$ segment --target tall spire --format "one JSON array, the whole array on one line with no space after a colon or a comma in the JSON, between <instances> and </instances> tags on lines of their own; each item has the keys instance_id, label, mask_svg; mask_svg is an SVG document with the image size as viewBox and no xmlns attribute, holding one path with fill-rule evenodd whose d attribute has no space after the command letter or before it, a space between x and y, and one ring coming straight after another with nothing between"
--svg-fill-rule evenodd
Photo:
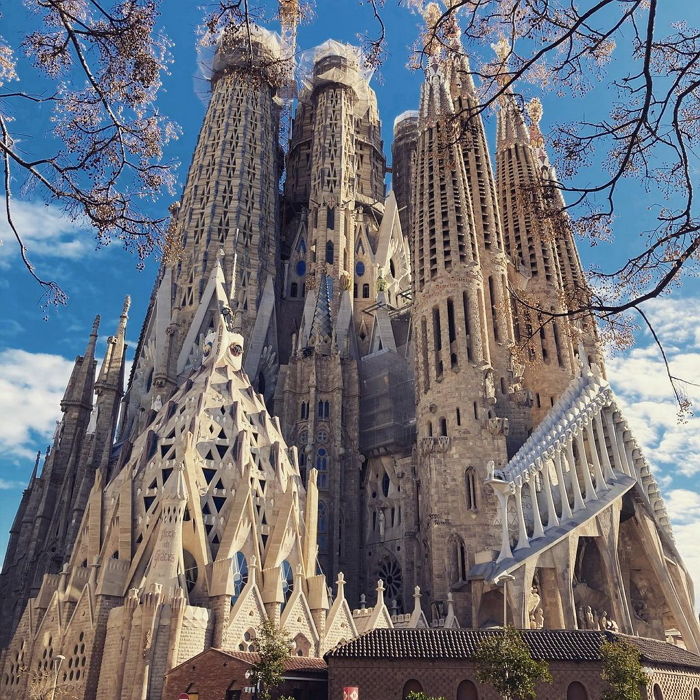
<instances>
[{"instance_id":1,"label":"tall spire","mask_svg":"<svg viewBox=\"0 0 700 700\"><path fill-rule=\"evenodd\" d=\"M121 392L123 387L123 377L126 345L125 344L125 334L131 300L127 294L124 301L115 335L109 337L107 341L107 350L95 386L98 394L107 387L115 389Z\"/></svg>"},{"instance_id":2,"label":"tall spire","mask_svg":"<svg viewBox=\"0 0 700 700\"><path fill-rule=\"evenodd\" d=\"M495 414L509 419L508 443L510 453L515 452L527 435L527 409L522 405L521 397L513 392L502 389L519 385L521 379L512 360L513 324L511 297L508 285L508 264L492 166L481 111L481 100L476 91L468 58L460 40L460 29L457 19L458 8L453 8L447 20L448 55L444 65L457 117L462 155L469 188L476 238L480 259L486 316L485 341L488 345L494 384L500 385L502 391L496 392Z\"/></svg>"},{"instance_id":3,"label":"tall spire","mask_svg":"<svg viewBox=\"0 0 700 700\"><path fill-rule=\"evenodd\" d=\"M92 408L92 398L94 389L95 373L95 351L101 317L97 315L94 320L86 349L83 355L77 357L60 407L65 412L71 405L89 410Z\"/></svg>"},{"instance_id":4,"label":"tall spire","mask_svg":"<svg viewBox=\"0 0 700 700\"><path fill-rule=\"evenodd\" d=\"M516 302L514 312L514 332L516 345L522 349L525 368L525 386L531 394L533 427L539 423L569 384L577 371L573 348L572 327L567 319L547 316L545 312L561 313L565 311L564 290L554 228L548 213L539 160L541 145L537 130L532 132L536 139L532 140L522 110L508 85L499 99L496 160L497 164L497 188L507 250L515 266L515 285L522 303ZM503 67L504 77L510 52L509 44L503 38L493 47ZM502 77L501 85L507 84Z\"/></svg>"}]
</instances>

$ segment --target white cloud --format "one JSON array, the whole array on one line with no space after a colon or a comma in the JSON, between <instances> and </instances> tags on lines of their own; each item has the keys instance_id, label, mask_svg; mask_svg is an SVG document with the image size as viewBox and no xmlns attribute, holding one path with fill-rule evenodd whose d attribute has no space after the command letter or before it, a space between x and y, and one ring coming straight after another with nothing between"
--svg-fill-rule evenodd
<instances>
[{"instance_id":1,"label":"white cloud","mask_svg":"<svg viewBox=\"0 0 700 700\"><path fill-rule=\"evenodd\" d=\"M641 335L640 345L607 361L608 375L633 433L650 462L662 471L669 470L690 477L700 473L700 415L690 415L685 422L679 421L677 404L658 348L648 330ZM697 328L697 311L700 299L678 297L659 299L649 303L645 309L666 351L671 373L680 379L697 383L700 378L700 334ZM696 414L700 412L700 387L679 381L678 385L692 402Z\"/></svg>"},{"instance_id":2,"label":"white cloud","mask_svg":"<svg viewBox=\"0 0 700 700\"><path fill-rule=\"evenodd\" d=\"M46 441L51 439L55 426L55 422L60 416L60 402L70 376L73 362L59 355L29 352L19 349L7 349L0 352L0 414L4 418L0 422L0 450L14 457L33 458L38 439L42 441L39 446L43 448Z\"/></svg>"},{"instance_id":3,"label":"white cloud","mask_svg":"<svg viewBox=\"0 0 700 700\"><path fill-rule=\"evenodd\" d=\"M700 530L700 494L686 489L675 489L668 492L665 503L673 522L673 531L676 544L683 558L684 563L695 585L696 601L700 602L700 539L697 534Z\"/></svg>"},{"instance_id":4,"label":"white cloud","mask_svg":"<svg viewBox=\"0 0 700 700\"><path fill-rule=\"evenodd\" d=\"M12 348L0 351L0 450L6 456L17 459L34 459L37 449L44 449L51 441L56 425L61 416L60 405L74 364L73 360L54 354L34 353ZM19 482L0 479L0 490L16 488ZM127 360L125 367L126 378L131 371L132 360ZM102 358L97 358L98 371Z\"/></svg>"},{"instance_id":5,"label":"white cloud","mask_svg":"<svg viewBox=\"0 0 700 700\"><path fill-rule=\"evenodd\" d=\"M27 248L29 258L40 256L71 259L78 259L95 248L94 240L90 231L80 222L73 221L57 206L36 201L13 200L12 207L13 221ZM4 213L0 218L0 267L8 267L19 254L18 245Z\"/></svg>"}]
</instances>

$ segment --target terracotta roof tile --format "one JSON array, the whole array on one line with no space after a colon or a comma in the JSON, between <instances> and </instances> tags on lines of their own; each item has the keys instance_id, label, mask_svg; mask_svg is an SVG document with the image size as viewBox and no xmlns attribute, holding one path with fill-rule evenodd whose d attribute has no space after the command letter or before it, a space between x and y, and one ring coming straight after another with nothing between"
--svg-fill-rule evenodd
<instances>
[{"instance_id":1,"label":"terracotta roof tile","mask_svg":"<svg viewBox=\"0 0 700 700\"><path fill-rule=\"evenodd\" d=\"M285 662L285 671L325 670L327 666L323 658L313 657L290 656ZM250 664L256 663L260 658L258 653L254 652L226 651L221 650L222 653Z\"/></svg>"},{"instance_id":2,"label":"terracotta roof tile","mask_svg":"<svg viewBox=\"0 0 700 700\"><path fill-rule=\"evenodd\" d=\"M447 629L398 629L394 628L370 631L345 644L339 646L327 653L325 658L400 658L417 659L470 658L481 640L499 632L495 630ZM700 657L679 647L661 641L596 631L572 630L523 630L523 636L534 658L552 661L569 661L580 662L601 660L600 647L604 641L618 637L630 641L641 651L643 661L653 664L681 666L700 669Z\"/></svg>"}]
</instances>

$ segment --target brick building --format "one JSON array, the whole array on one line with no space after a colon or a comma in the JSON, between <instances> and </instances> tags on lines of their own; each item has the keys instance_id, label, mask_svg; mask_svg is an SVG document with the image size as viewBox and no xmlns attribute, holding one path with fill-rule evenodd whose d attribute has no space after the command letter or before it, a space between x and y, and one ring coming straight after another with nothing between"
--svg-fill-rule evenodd
<instances>
[{"instance_id":1,"label":"brick building","mask_svg":"<svg viewBox=\"0 0 700 700\"><path fill-rule=\"evenodd\" d=\"M354 686L359 688L359 700L401 700L412 690L421 690L429 695L450 700L500 700L500 696L491 688L479 684L471 658L480 640L497 632L455 629L388 629L372 631L327 653L329 700L338 700L343 697L342 687ZM598 700L609 686L601 678L602 665L600 646L605 640L626 639L640 650L642 667L651 679L643 697L653 700L696 700L700 695L700 657L674 645L656 640L599 631L525 630L522 635L534 658L547 661L554 681L550 684L541 684L537 690L537 700Z\"/></svg>"},{"instance_id":2,"label":"brick building","mask_svg":"<svg viewBox=\"0 0 700 700\"><path fill-rule=\"evenodd\" d=\"M259 659L259 654L248 652L226 652L216 649L208 649L170 670L166 675L163 697L168 698L177 698L181 694L186 693L201 700L245 700L254 698L254 691L246 674ZM285 696L292 697L296 700L327 700L327 668L323 659L293 656L285 662L284 683L273 692L273 697Z\"/></svg>"}]
</instances>

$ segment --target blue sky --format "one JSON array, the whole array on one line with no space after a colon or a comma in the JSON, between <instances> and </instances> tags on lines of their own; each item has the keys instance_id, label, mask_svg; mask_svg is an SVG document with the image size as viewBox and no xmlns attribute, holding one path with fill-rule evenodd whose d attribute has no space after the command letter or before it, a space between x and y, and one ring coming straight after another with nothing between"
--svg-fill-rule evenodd
<instances>
[{"instance_id":1,"label":"blue sky","mask_svg":"<svg viewBox=\"0 0 700 700\"><path fill-rule=\"evenodd\" d=\"M59 281L71 296L67 307L49 311L48 320L43 320L38 287L18 265L18 253L0 214L0 346L0 552L4 551L11 520L34 461L32 455L49 444L59 412L59 403L74 358L83 351L93 316L102 314L100 353L107 335L113 334L124 295L133 296L127 336L133 351L153 283L157 261L149 261L143 270L137 269L137 260L115 245L97 251L90 232L67 220L56 205L45 205L37 189L18 192L16 216L39 270ZM700 587L700 425L700 418L691 417L685 424L678 424L673 398L657 352L648 333L639 332L636 346L609 359L609 375L634 431L663 488L679 547ZM198 72L195 31L203 15L196 3L168 0L162 27L173 41L173 60L158 101L160 111L181 125L182 135L167 148L167 158L179 162L178 192L183 183L205 108L206 83ZM406 68L421 19L392 0L387 0L383 13L388 29L388 57L373 80L383 121L385 149L388 156L394 116L416 106L421 75ZM696 279L688 279L668 297L648 303L647 311L665 343L675 374L693 382L700 382L700 331L697 326L700 291ZM329 38L356 43L358 32L373 31L370 8L352 0L316 0L316 20L299 28L299 48L310 48ZM605 266L624 258L638 239L628 231L639 231L639 220L650 216L647 206L648 195L629 184L615 221L613 242L592 247L579 243L584 265ZM542 127L545 134L554 121L578 121L588 118L611 98L603 84L579 99L563 99L529 85L522 88L527 97L541 96L545 110ZM3 3L3 37L15 47L30 26L30 17L20 2ZM14 128L29 149L38 146L49 127L49 112L28 119L17 118ZM663 4L664 20L685 19L691 24L700 23L700 5L672 0ZM21 61L18 72L26 88L42 89L27 64ZM150 205L155 213L163 213L175 197L166 196ZM700 407L700 388L689 386L689 396ZM624 57L615 55L612 70L624 69ZM492 115L488 115L487 129L492 133Z\"/></svg>"}]
</instances>

